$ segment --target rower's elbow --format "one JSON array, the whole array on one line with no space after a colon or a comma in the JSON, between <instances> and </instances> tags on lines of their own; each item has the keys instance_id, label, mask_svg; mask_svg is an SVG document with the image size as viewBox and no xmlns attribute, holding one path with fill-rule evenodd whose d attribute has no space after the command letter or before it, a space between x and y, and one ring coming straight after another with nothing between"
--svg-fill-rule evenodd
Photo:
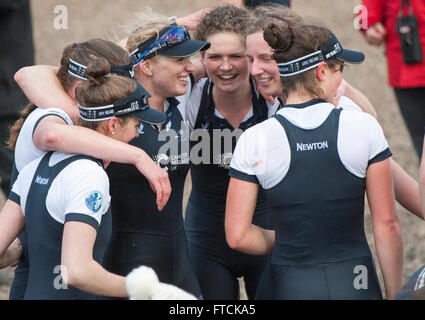
<instances>
[{"instance_id":1,"label":"rower's elbow","mask_svg":"<svg viewBox=\"0 0 425 320\"><path fill-rule=\"evenodd\" d=\"M240 250L243 246L243 232L240 232L242 231L230 227L226 227L226 240L230 248L236 250Z\"/></svg>"},{"instance_id":2,"label":"rower's elbow","mask_svg":"<svg viewBox=\"0 0 425 320\"><path fill-rule=\"evenodd\" d=\"M387 236L396 237L401 236L401 227L400 222L396 214L394 217L389 218L381 220L379 222L377 225L375 232L376 232L378 236Z\"/></svg>"},{"instance_id":3,"label":"rower's elbow","mask_svg":"<svg viewBox=\"0 0 425 320\"><path fill-rule=\"evenodd\" d=\"M55 150L57 147L60 141L59 136L57 132L54 128L50 128L46 133L44 137L43 143L47 148L51 150Z\"/></svg>"},{"instance_id":4,"label":"rower's elbow","mask_svg":"<svg viewBox=\"0 0 425 320\"><path fill-rule=\"evenodd\" d=\"M76 288L79 288L84 281L83 277L84 271L79 269L78 266L71 265L67 264L69 265L62 265L61 268L61 276L64 283L68 286L72 286Z\"/></svg>"},{"instance_id":5,"label":"rower's elbow","mask_svg":"<svg viewBox=\"0 0 425 320\"><path fill-rule=\"evenodd\" d=\"M57 150L60 143L60 137L59 133L55 124L50 124L52 125L47 125L35 138L34 142L36 147L41 150L46 151Z\"/></svg>"},{"instance_id":6,"label":"rower's elbow","mask_svg":"<svg viewBox=\"0 0 425 320\"><path fill-rule=\"evenodd\" d=\"M29 68L27 67L22 67L24 68L20 68L14 75L14 79L16 83L21 84L24 77L25 71L26 68Z\"/></svg>"}]
</instances>

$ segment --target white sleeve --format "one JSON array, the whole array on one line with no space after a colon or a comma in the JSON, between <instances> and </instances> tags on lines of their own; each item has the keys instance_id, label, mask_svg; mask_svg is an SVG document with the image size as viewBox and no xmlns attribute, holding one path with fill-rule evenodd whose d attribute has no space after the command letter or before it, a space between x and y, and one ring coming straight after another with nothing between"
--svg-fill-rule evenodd
<instances>
[{"instance_id":1,"label":"white sleeve","mask_svg":"<svg viewBox=\"0 0 425 320\"><path fill-rule=\"evenodd\" d=\"M392 155L389 149L388 143L384 135L382 127L374 117L368 114L364 114L367 115L365 122L369 127L368 131L370 138L369 164L381 161Z\"/></svg>"},{"instance_id":2,"label":"white sleeve","mask_svg":"<svg viewBox=\"0 0 425 320\"><path fill-rule=\"evenodd\" d=\"M250 182L258 183L258 180L256 176L256 171L254 167L255 162L253 156L255 152L252 148L255 148L256 144L252 139L249 144L250 136L250 130L246 130L239 138L232 157L229 174L231 176L238 179Z\"/></svg>"},{"instance_id":3,"label":"white sleeve","mask_svg":"<svg viewBox=\"0 0 425 320\"><path fill-rule=\"evenodd\" d=\"M341 108L345 110L349 110L363 112L363 111L354 101L349 98L345 96L341 96L337 106L337 108Z\"/></svg>"},{"instance_id":4,"label":"white sleeve","mask_svg":"<svg viewBox=\"0 0 425 320\"><path fill-rule=\"evenodd\" d=\"M37 158L29 163L20 171L16 180L12 187L11 192L8 198L21 206L23 214L25 215L25 207L27 198L32 181L36 170L42 158Z\"/></svg>"},{"instance_id":5,"label":"white sleeve","mask_svg":"<svg viewBox=\"0 0 425 320\"><path fill-rule=\"evenodd\" d=\"M230 167L230 176L246 181L260 184L263 189L270 189L279 183L286 175L289 169L291 155L290 150L289 143L284 129L276 119L272 118L267 120L248 129L242 134L236 146Z\"/></svg>"},{"instance_id":6,"label":"white sleeve","mask_svg":"<svg viewBox=\"0 0 425 320\"><path fill-rule=\"evenodd\" d=\"M183 121L187 120L186 117L186 111L188 102L190 99L191 94L194 83L193 84L194 79L192 75L188 76L188 83L186 86L186 93L183 95L175 97L179 102L179 104L177 107L183 119Z\"/></svg>"},{"instance_id":7,"label":"white sleeve","mask_svg":"<svg viewBox=\"0 0 425 320\"><path fill-rule=\"evenodd\" d=\"M18 175L18 176L11 189L11 192L9 196L9 199L15 202L20 205L21 203L20 199L22 195L21 184L22 186L22 175L23 169Z\"/></svg>"},{"instance_id":8,"label":"white sleeve","mask_svg":"<svg viewBox=\"0 0 425 320\"><path fill-rule=\"evenodd\" d=\"M391 156L391 153L381 127L374 117L364 112L356 112L343 110L341 113L338 135L338 151L341 160L344 165L350 172L359 177L364 178L366 174L367 167L372 163L381 161Z\"/></svg>"},{"instance_id":9,"label":"white sleeve","mask_svg":"<svg viewBox=\"0 0 425 320\"><path fill-rule=\"evenodd\" d=\"M45 109L46 115L55 115L61 118L69 125L73 125L73 121L72 120L68 114L62 110L57 108L47 108L49 109Z\"/></svg>"},{"instance_id":10,"label":"white sleeve","mask_svg":"<svg viewBox=\"0 0 425 320\"><path fill-rule=\"evenodd\" d=\"M192 131L195 125L196 120L198 113L202 97L203 88L205 83L208 79L207 78L203 78L198 81L194 86L191 91L191 93L188 100L187 100L185 113L185 119L190 122L189 123L190 129Z\"/></svg>"},{"instance_id":11,"label":"white sleeve","mask_svg":"<svg viewBox=\"0 0 425 320\"><path fill-rule=\"evenodd\" d=\"M90 160L82 159L74 162L69 165L62 171L63 175L61 181L54 179L59 183L66 183L64 198L64 222L74 220L85 222L90 224L97 229L101 222L102 215L106 213L109 208L110 201L109 188L109 180L104 170L97 164ZM93 219L97 222L93 225Z\"/></svg>"},{"instance_id":12,"label":"white sleeve","mask_svg":"<svg viewBox=\"0 0 425 320\"><path fill-rule=\"evenodd\" d=\"M268 102L267 101L268 111L268 118L270 118L275 115L281 104L278 98L275 98L275 101L273 105Z\"/></svg>"}]
</instances>

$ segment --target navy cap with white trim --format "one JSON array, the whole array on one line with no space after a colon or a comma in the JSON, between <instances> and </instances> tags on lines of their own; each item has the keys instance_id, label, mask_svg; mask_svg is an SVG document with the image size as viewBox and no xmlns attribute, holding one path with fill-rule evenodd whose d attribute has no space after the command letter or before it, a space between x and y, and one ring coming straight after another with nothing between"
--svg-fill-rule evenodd
<instances>
[{"instance_id":1,"label":"navy cap with white trim","mask_svg":"<svg viewBox=\"0 0 425 320\"><path fill-rule=\"evenodd\" d=\"M148 103L148 99L151 95L139 84L135 81L137 85L137 89L132 94L125 98L115 102L109 105L89 108L82 106L78 103L80 114L80 118L86 121L101 121L125 115L129 115L147 123L154 124L161 124L165 122L166 118L165 114L149 107Z\"/></svg>"},{"instance_id":2,"label":"navy cap with white trim","mask_svg":"<svg viewBox=\"0 0 425 320\"><path fill-rule=\"evenodd\" d=\"M177 24L171 24L161 30L157 36L155 35L141 43L134 51L130 53L130 60L133 65L136 65L143 60L148 59L158 54L170 57L179 58L188 57L193 55L202 50L206 50L210 47L210 43L208 42L191 39L190 35L184 26L177 26Z\"/></svg>"},{"instance_id":3,"label":"navy cap with white trim","mask_svg":"<svg viewBox=\"0 0 425 320\"><path fill-rule=\"evenodd\" d=\"M349 63L358 64L364 61L365 57L363 53L355 51L344 49L334 34L333 33L331 39L317 51L307 55L285 63L277 63L281 77L289 77L317 67L320 63L335 59Z\"/></svg>"}]
</instances>

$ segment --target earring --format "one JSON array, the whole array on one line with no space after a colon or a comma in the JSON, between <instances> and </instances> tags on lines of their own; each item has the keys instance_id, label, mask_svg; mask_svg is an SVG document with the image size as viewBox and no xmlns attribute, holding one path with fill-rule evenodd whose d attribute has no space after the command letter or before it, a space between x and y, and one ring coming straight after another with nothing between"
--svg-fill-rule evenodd
<instances>
[{"instance_id":1,"label":"earring","mask_svg":"<svg viewBox=\"0 0 425 320\"><path fill-rule=\"evenodd\" d=\"M112 131L112 135L116 134L114 133L116 132Z\"/></svg>"}]
</instances>

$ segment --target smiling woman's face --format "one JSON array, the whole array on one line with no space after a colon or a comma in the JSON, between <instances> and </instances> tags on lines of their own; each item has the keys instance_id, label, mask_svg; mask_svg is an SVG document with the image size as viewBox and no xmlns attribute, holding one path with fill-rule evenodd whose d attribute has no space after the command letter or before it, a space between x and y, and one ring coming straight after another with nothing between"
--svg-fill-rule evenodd
<instances>
[{"instance_id":1,"label":"smiling woman's face","mask_svg":"<svg viewBox=\"0 0 425 320\"><path fill-rule=\"evenodd\" d=\"M222 32L208 36L207 41L211 43L211 47L207 50L201 53L202 60L206 69L208 76L212 81L217 89L227 92L235 92L249 81L249 67L246 55L246 50L242 36L233 32Z\"/></svg>"},{"instance_id":2,"label":"smiling woman's face","mask_svg":"<svg viewBox=\"0 0 425 320\"><path fill-rule=\"evenodd\" d=\"M273 50L264 39L262 30L258 32L248 35L246 40L247 54L251 69L251 75L255 78L257 86L263 94L273 96L275 97L281 94L282 89L279 72L276 61L272 58L273 54Z\"/></svg>"},{"instance_id":3,"label":"smiling woman's face","mask_svg":"<svg viewBox=\"0 0 425 320\"><path fill-rule=\"evenodd\" d=\"M152 59L152 82L158 92L159 92L165 97L173 97L183 95L186 93L186 88L188 81L189 74L194 72L194 67L190 60L190 57L176 58L159 55Z\"/></svg>"}]
</instances>

